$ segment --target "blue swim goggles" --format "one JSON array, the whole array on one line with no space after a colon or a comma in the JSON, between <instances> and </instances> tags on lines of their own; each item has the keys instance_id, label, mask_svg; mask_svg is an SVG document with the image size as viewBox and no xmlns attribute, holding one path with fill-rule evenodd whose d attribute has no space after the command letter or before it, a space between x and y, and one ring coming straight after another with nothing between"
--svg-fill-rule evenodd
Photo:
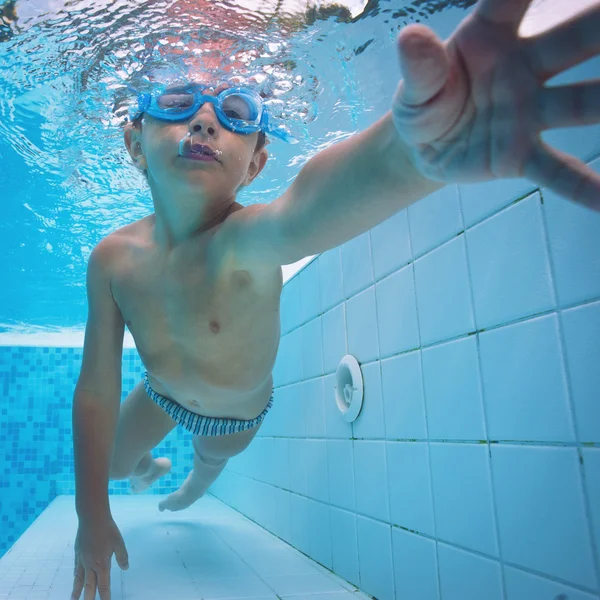
<instances>
[{"instance_id":1,"label":"blue swim goggles","mask_svg":"<svg viewBox=\"0 0 600 600\"><path fill-rule=\"evenodd\" d=\"M217 117L222 126L232 132L245 135L260 131L270 134L288 143L295 143L294 139L282 126L276 127L270 124L267 108L263 103L261 98L252 88L240 87L228 88L220 92L217 96L203 95L201 90L207 85L191 84L192 85L173 86L150 93L140 93L128 86L133 91L138 93L137 104L137 110L130 111L130 117L134 120L144 112L156 119L166 121L183 121L193 116L202 105L207 102L212 104Z\"/></svg>"}]
</instances>

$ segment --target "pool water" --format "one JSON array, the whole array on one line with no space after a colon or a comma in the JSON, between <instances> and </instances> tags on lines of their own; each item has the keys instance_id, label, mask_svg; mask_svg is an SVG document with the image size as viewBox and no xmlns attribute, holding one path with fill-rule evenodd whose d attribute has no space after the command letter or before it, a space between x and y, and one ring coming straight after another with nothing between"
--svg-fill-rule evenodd
<instances>
[{"instance_id":1,"label":"pool water","mask_svg":"<svg viewBox=\"0 0 600 600\"><path fill-rule=\"evenodd\" d=\"M113 598L323 598L374 596L380 600L506 600L600 600L600 295L600 216L524 179L465 185L449 185L352 240L288 270L281 303L281 344L274 372L274 405L252 445L230 461L208 495L188 510L173 515L157 512L159 497L177 490L191 469L193 452L188 433L177 427L153 452L172 459L173 470L140 496L131 495L127 481L110 482L111 506L130 553L131 571L121 572L113 561ZM0 193L3 209L0 240L4 284L0 299L0 598L64 598L70 591L75 533L72 404L82 359L82 337L86 319L85 270L90 251L107 233L153 211L145 179L133 169L122 140L122 125L132 98L125 83L147 85L149 77L176 77L186 63L224 77L233 73L260 86L273 112L299 141L294 146L272 140L266 170L238 199L244 204L274 201L316 152L371 125L387 111L400 75L394 41L398 31L411 22L423 22L445 39L472 8L473 2L349 2L346 6L292 2L138 1L134 3L5 2L0 11ZM362 412L352 424L343 419L335 403L336 368L347 353L359 360L365 389ZM547 141L600 170L600 125L547 132ZM533 3L522 30L530 35L585 5L548 0ZM141 379L143 366L130 337L123 352L123 398ZM599 77L600 60L595 58L556 78L556 84Z\"/></svg>"}]
</instances>

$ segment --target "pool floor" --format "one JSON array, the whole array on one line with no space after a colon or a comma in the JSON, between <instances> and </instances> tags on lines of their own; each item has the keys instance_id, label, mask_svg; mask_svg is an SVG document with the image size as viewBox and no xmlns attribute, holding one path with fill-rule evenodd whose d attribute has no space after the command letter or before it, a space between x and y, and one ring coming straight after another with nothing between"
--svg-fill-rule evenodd
<instances>
[{"instance_id":1,"label":"pool floor","mask_svg":"<svg viewBox=\"0 0 600 600\"><path fill-rule=\"evenodd\" d=\"M261 600L294 597L298 600L364 600L370 597L212 496L207 495L187 509L176 513L158 511L158 503L164 496L150 494L139 496L110 496L112 515L124 538L129 557L129 570L121 571L113 555L111 575L112 600L180 600L246 598ZM72 591L74 559L73 546L77 530L74 496L58 496L0 560L0 600L68 600Z\"/></svg>"}]
</instances>

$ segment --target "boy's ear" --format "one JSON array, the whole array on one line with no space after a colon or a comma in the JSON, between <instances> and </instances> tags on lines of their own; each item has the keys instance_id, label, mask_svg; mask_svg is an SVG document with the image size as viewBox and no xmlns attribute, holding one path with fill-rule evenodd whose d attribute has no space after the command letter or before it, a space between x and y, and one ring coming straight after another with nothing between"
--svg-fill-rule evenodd
<instances>
[{"instance_id":1,"label":"boy's ear","mask_svg":"<svg viewBox=\"0 0 600 600\"><path fill-rule=\"evenodd\" d=\"M147 167L146 160L144 155L141 141L142 139L142 134L141 129L132 123L130 122L125 124L124 133L124 141L127 149L136 167L144 171Z\"/></svg>"},{"instance_id":2,"label":"boy's ear","mask_svg":"<svg viewBox=\"0 0 600 600\"><path fill-rule=\"evenodd\" d=\"M255 152L252 160L249 165L247 174L241 186L248 186L258 176L265 166L268 158L268 151L263 146L259 151Z\"/></svg>"}]
</instances>

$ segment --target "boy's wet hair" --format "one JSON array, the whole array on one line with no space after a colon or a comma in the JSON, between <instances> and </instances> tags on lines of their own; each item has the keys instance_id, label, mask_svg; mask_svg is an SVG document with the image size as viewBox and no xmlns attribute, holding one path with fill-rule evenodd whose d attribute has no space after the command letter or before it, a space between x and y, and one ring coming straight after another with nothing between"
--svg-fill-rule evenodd
<instances>
[{"instance_id":1,"label":"boy's wet hair","mask_svg":"<svg viewBox=\"0 0 600 600\"><path fill-rule=\"evenodd\" d=\"M263 131L259 131L257 143L255 148L255 152L257 152L263 148L266 144L267 140L266 135ZM142 113L136 118L131 121L132 125L135 127L141 127L141 122L145 113ZM147 171L145 169L143 172L147 180L148 178Z\"/></svg>"}]
</instances>

